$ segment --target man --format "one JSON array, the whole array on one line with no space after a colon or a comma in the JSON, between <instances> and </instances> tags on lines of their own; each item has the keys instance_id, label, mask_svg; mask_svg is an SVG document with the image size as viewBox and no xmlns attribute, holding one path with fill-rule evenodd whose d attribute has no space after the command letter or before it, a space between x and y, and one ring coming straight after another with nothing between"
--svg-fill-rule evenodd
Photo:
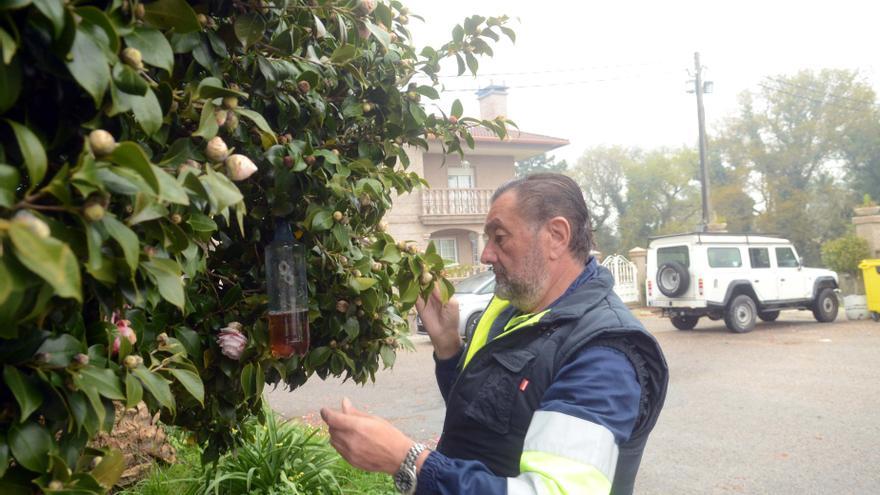
<instances>
[{"instance_id":1,"label":"man","mask_svg":"<svg viewBox=\"0 0 880 495\"><path fill-rule=\"evenodd\" d=\"M658 345L613 292L613 277L590 256L591 240L589 213L576 182L560 174L536 174L504 184L494 195L485 225L487 243L480 260L494 268L497 294L485 311L468 346L463 346L457 332L458 308L454 299L443 305L436 291L428 301L419 301L417 309L434 346L438 384L448 407L443 432L436 451L426 450L385 421L356 410L344 399L341 411L322 409L334 446L354 467L393 474L402 493L435 494L631 494L646 440L657 419L666 394L667 366Z\"/></svg>"}]
</instances>

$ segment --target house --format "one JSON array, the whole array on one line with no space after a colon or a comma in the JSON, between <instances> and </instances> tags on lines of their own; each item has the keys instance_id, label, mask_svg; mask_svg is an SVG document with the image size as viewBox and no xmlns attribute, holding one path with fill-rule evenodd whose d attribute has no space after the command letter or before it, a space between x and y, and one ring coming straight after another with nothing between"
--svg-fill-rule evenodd
<instances>
[{"instance_id":1,"label":"house","mask_svg":"<svg viewBox=\"0 0 880 495\"><path fill-rule=\"evenodd\" d=\"M394 205L385 218L389 225L389 231L396 239L413 241L423 250L432 239L443 258L462 266L477 265L484 245L483 228L491 197L496 188L515 176L515 162L529 158L568 144L569 140L510 129L510 135L502 141L488 130L476 127L471 131L475 142L474 150L466 149L464 160L455 153L444 157L439 141L429 141L429 149L413 148L409 150L410 170L425 178L430 186L399 197L394 201ZM506 114L507 87L492 85L477 91L482 119L490 119Z\"/></svg>"}]
</instances>

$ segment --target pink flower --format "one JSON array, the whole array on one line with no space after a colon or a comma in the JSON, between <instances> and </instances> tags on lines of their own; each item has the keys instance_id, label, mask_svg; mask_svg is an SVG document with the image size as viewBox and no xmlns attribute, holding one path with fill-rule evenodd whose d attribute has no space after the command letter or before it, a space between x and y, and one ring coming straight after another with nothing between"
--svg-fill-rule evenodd
<instances>
[{"instance_id":1,"label":"pink flower","mask_svg":"<svg viewBox=\"0 0 880 495\"><path fill-rule=\"evenodd\" d=\"M228 326L220 330L217 341L221 348L222 354L231 359L235 360L239 360L247 344L247 339L241 331L242 325L237 322L230 322Z\"/></svg>"},{"instance_id":2,"label":"pink flower","mask_svg":"<svg viewBox=\"0 0 880 495\"><path fill-rule=\"evenodd\" d=\"M129 342L133 345L137 342L137 337L135 331L130 327L131 323L129 320L123 319L119 310L113 312L110 319L111 323L116 325L118 335L115 336L112 348L112 353L115 354L119 352L120 343L120 338L123 337L127 338Z\"/></svg>"}]
</instances>

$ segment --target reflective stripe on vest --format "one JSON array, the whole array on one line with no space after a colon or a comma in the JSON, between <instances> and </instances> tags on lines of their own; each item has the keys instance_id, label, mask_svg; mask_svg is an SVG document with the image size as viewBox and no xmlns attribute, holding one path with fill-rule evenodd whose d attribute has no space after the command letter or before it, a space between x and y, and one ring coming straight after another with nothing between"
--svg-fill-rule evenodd
<instances>
[{"instance_id":1,"label":"reflective stripe on vest","mask_svg":"<svg viewBox=\"0 0 880 495\"><path fill-rule=\"evenodd\" d=\"M511 304L507 301L494 297L482 315L468 345L467 352L462 368L466 367L476 352L483 347L487 343L489 334L494 323L498 316ZM505 325L504 330L496 339L507 335L519 329L533 324L537 322L551 310L547 309L539 313L519 315L510 319Z\"/></svg>"},{"instance_id":2,"label":"reflective stripe on vest","mask_svg":"<svg viewBox=\"0 0 880 495\"><path fill-rule=\"evenodd\" d=\"M508 480L508 495L533 494L556 494L603 495L610 493L619 451L612 432L601 425L556 411L536 411L530 424L525 440L520 462L520 476Z\"/></svg>"}]
</instances>

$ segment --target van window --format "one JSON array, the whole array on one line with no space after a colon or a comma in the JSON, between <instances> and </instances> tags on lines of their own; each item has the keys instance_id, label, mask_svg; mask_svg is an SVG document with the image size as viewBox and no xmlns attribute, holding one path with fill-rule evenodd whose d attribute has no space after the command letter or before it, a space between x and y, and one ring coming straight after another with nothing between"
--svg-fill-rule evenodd
<instances>
[{"instance_id":1,"label":"van window","mask_svg":"<svg viewBox=\"0 0 880 495\"><path fill-rule=\"evenodd\" d=\"M791 248L786 247L784 248L775 248L776 253L777 265L779 267L798 267L799 265L798 261Z\"/></svg>"},{"instance_id":2,"label":"van window","mask_svg":"<svg viewBox=\"0 0 880 495\"><path fill-rule=\"evenodd\" d=\"M771 266L769 252L769 248L749 248L749 255L752 268L770 268Z\"/></svg>"},{"instance_id":3,"label":"van window","mask_svg":"<svg viewBox=\"0 0 880 495\"><path fill-rule=\"evenodd\" d=\"M673 262L681 263L684 267L689 267L689 255L687 246L675 246L671 247L658 248L657 252L657 263L659 267L666 263Z\"/></svg>"},{"instance_id":4,"label":"van window","mask_svg":"<svg viewBox=\"0 0 880 495\"><path fill-rule=\"evenodd\" d=\"M731 247L713 248L709 247L707 251L709 266L715 268L736 268L742 266L742 260L739 248Z\"/></svg>"}]
</instances>

